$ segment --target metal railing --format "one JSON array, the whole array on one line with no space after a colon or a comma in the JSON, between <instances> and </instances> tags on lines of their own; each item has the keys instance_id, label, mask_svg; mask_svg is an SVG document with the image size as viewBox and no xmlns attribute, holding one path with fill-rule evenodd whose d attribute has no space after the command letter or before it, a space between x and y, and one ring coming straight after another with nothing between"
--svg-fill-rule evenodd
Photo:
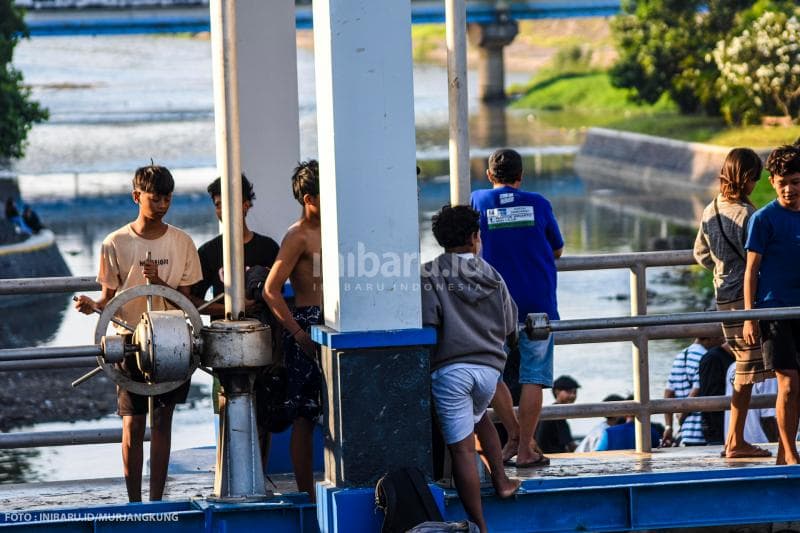
<instances>
[{"instance_id":1,"label":"metal railing","mask_svg":"<svg viewBox=\"0 0 800 533\"><path fill-rule=\"evenodd\" d=\"M611 269L627 269L630 273L630 316L592 319L562 320L548 323L556 344L594 343L616 341L632 341L632 357L634 401L545 406L540 419L578 418L600 416L635 415L636 452L651 452L651 414L717 411L729 408L730 396L675 399L651 399L649 381L649 340L719 335L719 323L722 319L771 318L787 318L800 317L800 308L764 309L745 311L686 313L663 315L647 315L647 267L686 266L696 264L691 250L678 251L611 254L563 258L557 261L559 272ZM751 407L758 408L774 405L776 395L756 395L751 398Z\"/></svg>"},{"instance_id":2,"label":"metal railing","mask_svg":"<svg viewBox=\"0 0 800 533\"><path fill-rule=\"evenodd\" d=\"M541 415L542 420L630 415L636 416L636 451L649 452L652 446L650 436L651 414L725 410L729 408L730 396L675 399L651 399L649 388L649 358L648 345L650 340L707 336L719 331L718 321L724 319L800 317L800 308L768 309L741 311L647 315L647 292L646 269L653 267L695 265L692 251L653 252L563 257L556 262L559 272L613 269L626 269L630 271L630 316L604 318L554 321L549 323L556 345L627 341L633 342L632 355L634 400L628 401L544 406ZM0 371L48 368L70 368L95 365L99 347L94 345L72 347L28 348L0 350ZM116 430L84 430L44 436L36 433L0 434L0 449L39 445L61 445L120 441ZM0 279L0 295L97 290L101 288L92 277L76 278ZM774 405L775 395L752 396L751 407L760 408Z\"/></svg>"}]
</instances>

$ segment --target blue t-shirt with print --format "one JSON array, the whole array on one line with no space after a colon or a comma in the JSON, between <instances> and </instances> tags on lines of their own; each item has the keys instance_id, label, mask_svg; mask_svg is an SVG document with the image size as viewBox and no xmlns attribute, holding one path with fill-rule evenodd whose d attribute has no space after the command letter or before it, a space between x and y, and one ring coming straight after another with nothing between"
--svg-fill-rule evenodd
<instances>
[{"instance_id":1,"label":"blue t-shirt with print","mask_svg":"<svg viewBox=\"0 0 800 533\"><path fill-rule=\"evenodd\" d=\"M481 256L501 274L518 308L520 320L524 320L528 313L547 313L550 319L559 319L556 295L557 273L553 251L563 247L564 243L549 201L539 194L520 190L509 186L478 190L472 193L471 206L480 213Z\"/></svg>"},{"instance_id":2,"label":"blue t-shirt with print","mask_svg":"<svg viewBox=\"0 0 800 533\"><path fill-rule=\"evenodd\" d=\"M762 256L759 270L755 306L764 308L769 307L787 307L800 305L800 230L800 212L787 209L774 200L753 214L750 220L747 240L745 248Z\"/></svg>"}]
</instances>

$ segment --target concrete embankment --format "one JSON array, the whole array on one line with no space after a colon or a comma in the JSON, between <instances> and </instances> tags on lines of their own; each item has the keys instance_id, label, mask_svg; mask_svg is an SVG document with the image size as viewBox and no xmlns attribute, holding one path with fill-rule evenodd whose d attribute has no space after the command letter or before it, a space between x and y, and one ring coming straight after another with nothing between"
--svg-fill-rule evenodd
<instances>
[{"instance_id":1,"label":"concrete embankment","mask_svg":"<svg viewBox=\"0 0 800 533\"><path fill-rule=\"evenodd\" d=\"M17 278L67 276L71 275L69 270L56 245L53 233L46 229L21 242L0 245L0 278Z\"/></svg>"},{"instance_id":2,"label":"concrete embankment","mask_svg":"<svg viewBox=\"0 0 800 533\"><path fill-rule=\"evenodd\" d=\"M698 195L705 196L717 188L719 171L730 148L697 143L691 143L647 135L599 128L591 128L576 158L575 167L581 177L619 187L642 190L669 196Z\"/></svg>"}]
</instances>

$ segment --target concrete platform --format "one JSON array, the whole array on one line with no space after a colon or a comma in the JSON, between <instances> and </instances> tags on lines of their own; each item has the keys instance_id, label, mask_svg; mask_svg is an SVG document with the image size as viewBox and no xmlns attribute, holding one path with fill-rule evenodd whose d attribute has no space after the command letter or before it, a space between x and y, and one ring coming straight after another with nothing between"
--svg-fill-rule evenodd
<instances>
[{"instance_id":1,"label":"concrete platform","mask_svg":"<svg viewBox=\"0 0 800 533\"><path fill-rule=\"evenodd\" d=\"M751 458L730 460L719 457L720 446L662 449L646 454L631 452L606 452L552 455L550 467L522 469L507 468L509 475L524 479L519 495L509 500L498 500L490 488L485 491L484 508L491 531L611 531L665 529L732 524L757 524L800 521L800 506L796 502L800 487L800 467L774 465L774 458ZM62 482L4 485L0 491L0 512L84 508L105 505L118 508L127 501L122 478ZM185 502L210 497L213 489L213 472L206 466L213 463L213 448L184 454L176 453L175 467L183 473L170 473L165 497L168 502ZM350 531L374 531L381 518L374 513L372 488L333 491L326 504L353 518L365 515L359 524L348 522ZM309 507L304 497L298 496L291 474L274 475L276 499L285 505ZM442 505L447 520L459 520L464 514L454 490L434 488L436 498ZM181 455L199 465L195 472L182 463ZM136 506L123 506L123 510L136 512ZM308 530L308 514L303 529Z\"/></svg>"}]
</instances>

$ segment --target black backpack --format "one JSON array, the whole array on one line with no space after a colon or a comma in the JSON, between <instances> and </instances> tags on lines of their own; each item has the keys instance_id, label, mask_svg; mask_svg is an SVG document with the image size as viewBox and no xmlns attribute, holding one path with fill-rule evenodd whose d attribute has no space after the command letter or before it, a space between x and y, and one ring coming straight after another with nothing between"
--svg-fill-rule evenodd
<instances>
[{"instance_id":1,"label":"black backpack","mask_svg":"<svg viewBox=\"0 0 800 533\"><path fill-rule=\"evenodd\" d=\"M383 533L404 533L415 526L430 521L442 522L443 518L434 500L426 481L423 472L418 468L413 467L396 470L388 473L379 479L376 485L375 500L376 507L382 510L385 516L381 531Z\"/></svg>"}]
</instances>

